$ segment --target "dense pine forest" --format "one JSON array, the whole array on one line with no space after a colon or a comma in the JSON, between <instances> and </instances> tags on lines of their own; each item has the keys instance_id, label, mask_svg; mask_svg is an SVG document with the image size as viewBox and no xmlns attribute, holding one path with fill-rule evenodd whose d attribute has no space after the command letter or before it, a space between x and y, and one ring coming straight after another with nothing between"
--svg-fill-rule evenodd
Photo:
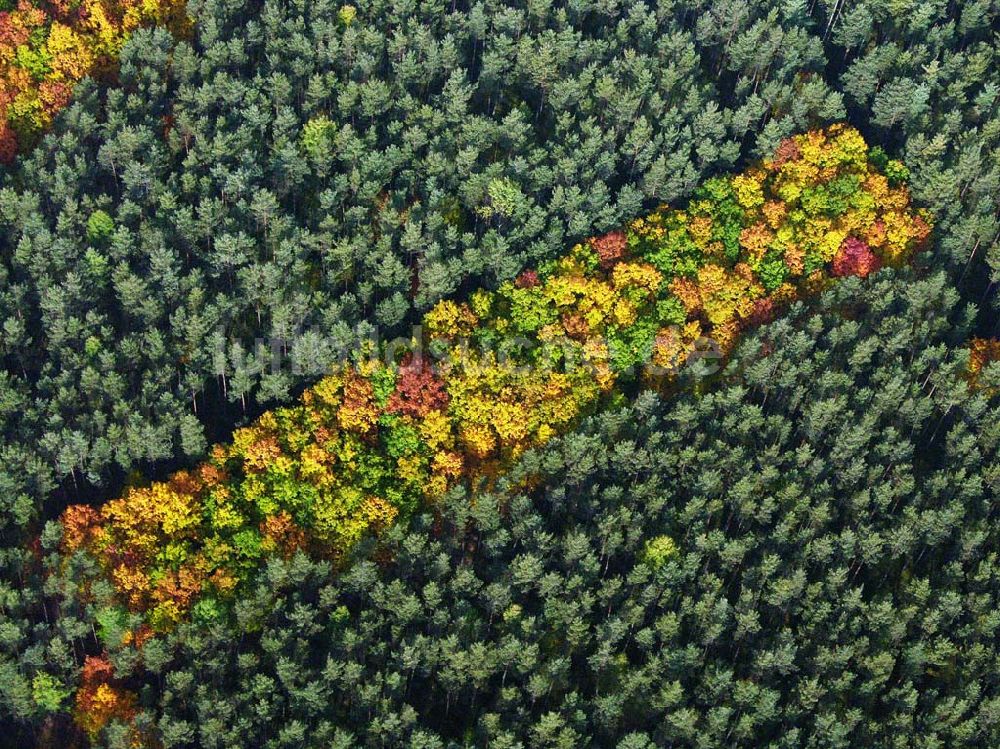
<instances>
[{"instance_id":1,"label":"dense pine forest","mask_svg":"<svg viewBox=\"0 0 1000 749\"><path fill-rule=\"evenodd\" d=\"M650 747L995 747L1000 741L1000 363L1000 2L813 0L370 2L0 0L0 747Z\"/></svg>"}]
</instances>

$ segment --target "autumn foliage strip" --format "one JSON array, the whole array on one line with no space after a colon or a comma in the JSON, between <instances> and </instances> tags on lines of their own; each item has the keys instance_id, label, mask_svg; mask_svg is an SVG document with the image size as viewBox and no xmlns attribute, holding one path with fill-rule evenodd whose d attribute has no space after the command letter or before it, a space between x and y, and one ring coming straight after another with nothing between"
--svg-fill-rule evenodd
<instances>
[{"instance_id":1,"label":"autumn foliage strip","mask_svg":"<svg viewBox=\"0 0 1000 749\"><path fill-rule=\"evenodd\" d=\"M295 404L269 412L213 449L205 463L160 482L134 487L99 507L73 505L62 514L64 563L89 557L96 572L80 594L134 644L186 620L211 621L226 616L227 603L276 555L289 556L300 550L346 564L361 543L463 483L472 490L499 477L522 454L573 428L582 416L620 400L624 386L663 389L675 380L678 369L709 342L725 355L744 329L772 318L786 304L814 293L843 276L862 276L906 262L930 234L930 217L911 208L904 165L867 146L857 130L835 126L785 140L772 158L740 174L707 180L683 210L664 207L611 233L590 240L492 290L480 289L464 300L442 300L423 317L421 337L386 360L385 351L369 351L322 379ZM110 695L112 678L94 661L78 701L78 722L94 735L110 717L128 718L131 700Z\"/></svg>"}]
</instances>

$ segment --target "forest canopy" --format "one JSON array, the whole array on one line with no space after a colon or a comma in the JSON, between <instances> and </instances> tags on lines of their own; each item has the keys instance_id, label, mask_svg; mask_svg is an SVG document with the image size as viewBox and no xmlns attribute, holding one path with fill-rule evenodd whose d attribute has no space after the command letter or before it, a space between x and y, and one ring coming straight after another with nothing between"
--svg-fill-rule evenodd
<instances>
[{"instance_id":1,"label":"forest canopy","mask_svg":"<svg viewBox=\"0 0 1000 749\"><path fill-rule=\"evenodd\" d=\"M459 481L474 487L503 475L522 454L573 428L584 414L622 402L631 384L666 392L684 366L728 353L740 331L773 318L779 310L845 276L866 277L884 264L901 267L930 234L927 216L911 211L900 162L884 162L891 181L870 163L867 145L856 130L836 126L783 141L774 157L733 178L714 178L695 191L686 211L663 208L618 230L592 239L490 291L478 288L466 300L442 300L425 315L414 339L360 353L304 393L300 405L270 411L211 451L210 461L95 508L73 504L62 515L65 554L82 549L95 556L117 595L117 604L147 615L153 630L170 629L193 606L207 616L270 556L305 549L343 560L364 537L436 501Z\"/></svg>"},{"instance_id":2,"label":"forest canopy","mask_svg":"<svg viewBox=\"0 0 1000 749\"><path fill-rule=\"evenodd\" d=\"M74 88L84 77L110 74L115 68L119 53L133 31L143 25L160 25L179 35L186 31L187 22L184 3L174 0L97 2L93 0L45 2L19 0L15 3L5 2L0 14L0 163L11 164L19 152L30 150L57 115L71 100Z\"/></svg>"},{"instance_id":3,"label":"forest canopy","mask_svg":"<svg viewBox=\"0 0 1000 749\"><path fill-rule=\"evenodd\" d=\"M35 3L0 4L0 283L0 712L10 746L303 747L989 746L1000 743L996 544L997 269L1000 264L1000 9L995 2L531 2L329 2ZM368 373L347 365L334 387L323 379L347 352L410 334L421 323L423 354L446 354L467 333L492 346L513 328L531 342L556 332L581 352L591 339L607 340L604 381L571 380L549 401L531 381L505 391L408 360ZM355 488L353 508L380 492L392 497L359 526L344 515L318 523L299 465L328 481L309 413L324 408L337 442L335 483ZM697 333L714 336L729 363L713 377L666 383L644 378L635 365L675 325L681 354ZM795 134L846 132L867 145L863 174L804 176L800 195L767 175L766 163L809 163L809 143ZM197 573L209 546L235 584L226 596ZM357 418L374 423L364 435L340 424L349 384ZM573 315L552 314L566 286L583 285ZM226 524L223 490L254 498ZM220 469L211 490L176 480ZM154 512L181 509L168 529ZM844 215L867 223L841 234Z\"/></svg>"},{"instance_id":4,"label":"forest canopy","mask_svg":"<svg viewBox=\"0 0 1000 749\"><path fill-rule=\"evenodd\" d=\"M573 428L584 414L622 403L629 380L665 393L683 368L711 352L718 359L731 349L740 331L771 318L783 307L845 276L866 277L884 265L901 267L931 234L927 216L910 211L905 166L874 152L887 174L873 167L867 146L858 131L837 125L783 141L770 159L732 178L714 178L695 191L686 211L663 208L618 230L593 239L491 291L478 289L465 301L440 301L423 317L421 337L401 346L365 351L305 392L300 405L269 412L211 451L211 461L147 487L136 487L99 508L73 504L61 515L63 564L84 605L94 604L104 646L134 644L141 654L153 634L168 632L188 617L203 625L224 621L229 602L243 597L268 560L307 552L346 567L360 543L434 504L459 483L473 491L502 477L524 453ZM116 675L108 661L88 657L76 699L76 723L95 739L111 718L132 719L137 695L111 687ZM678 551L670 536L658 536L647 547L647 557L661 563ZM138 630L127 627L131 613L140 615Z\"/></svg>"}]
</instances>

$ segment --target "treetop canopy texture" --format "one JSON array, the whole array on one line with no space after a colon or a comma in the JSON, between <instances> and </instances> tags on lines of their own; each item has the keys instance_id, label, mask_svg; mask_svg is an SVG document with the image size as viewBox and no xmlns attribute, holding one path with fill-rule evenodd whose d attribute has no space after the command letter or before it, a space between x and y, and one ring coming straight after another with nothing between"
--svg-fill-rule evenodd
<instances>
[{"instance_id":1,"label":"treetop canopy texture","mask_svg":"<svg viewBox=\"0 0 1000 749\"><path fill-rule=\"evenodd\" d=\"M354 749L654 749L978 749L1000 745L1000 11L997 1L493 0L0 0L0 726L0 749Z\"/></svg>"},{"instance_id":2,"label":"treetop canopy texture","mask_svg":"<svg viewBox=\"0 0 1000 749\"><path fill-rule=\"evenodd\" d=\"M360 353L304 393L300 405L276 409L234 433L231 444L215 446L208 462L146 487L136 487L99 507L72 505L62 514L64 565L92 570L79 578L80 594L100 608L99 618L120 624L105 631L141 648L145 639L191 617L205 625L225 618L226 605L260 574L269 559L303 551L347 565L360 542L437 501L454 485L489 486L526 452L577 426L583 415L622 404L626 387L666 388L684 367L710 354L719 359L731 350L741 330L771 319L784 307L846 276L866 277L883 266L905 264L931 233L928 215L911 209L903 165L870 152L860 133L850 127L835 126L785 140L771 158L741 174L706 181L683 210L664 207L618 230L577 245L570 252L492 290L478 289L466 301L442 300L426 314L413 340ZM88 668L77 701L77 721L95 737L110 717L127 717L135 700L122 697L106 714L99 688L109 689L109 670ZM139 629L126 628L130 613L142 615ZM92 568L77 558L78 551L97 563Z\"/></svg>"}]
</instances>

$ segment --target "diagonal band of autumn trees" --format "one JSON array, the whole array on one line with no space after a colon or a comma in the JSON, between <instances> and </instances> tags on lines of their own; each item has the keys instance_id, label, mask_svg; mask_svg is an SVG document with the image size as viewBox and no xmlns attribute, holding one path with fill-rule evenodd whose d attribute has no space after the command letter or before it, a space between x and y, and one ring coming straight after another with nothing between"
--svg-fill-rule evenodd
<instances>
[{"instance_id":1,"label":"diagonal band of autumn trees","mask_svg":"<svg viewBox=\"0 0 1000 749\"><path fill-rule=\"evenodd\" d=\"M493 290L476 290L466 301L442 300L423 317L421 338L391 352L365 351L306 391L298 404L268 412L220 446L199 467L127 492L99 507L72 505L62 515L64 564L91 570L81 578L80 595L100 610L99 620L124 622L130 613L141 615L142 626L125 634L134 644L187 620L207 622L225 617L227 602L275 555L289 556L300 549L345 563L360 541L432 502L461 481L472 487L503 473L522 453L570 430L586 414L618 402L634 387L659 389L673 380L680 365L703 352L707 340L725 355L743 329L772 318L782 306L814 293L844 275L866 276L882 266L903 264L930 234L930 216L911 207L904 165L867 146L858 131L839 125L784 140L772 158L736 176L711 178L696 191L685 210L662 208L619 230L591 240ZM90 658L77 699L77 721L93 735L112 717L127 717L131 702L100 659ZM496 189L485 210L503 211L503 189Z\"/></svg>"}]
</instances>

